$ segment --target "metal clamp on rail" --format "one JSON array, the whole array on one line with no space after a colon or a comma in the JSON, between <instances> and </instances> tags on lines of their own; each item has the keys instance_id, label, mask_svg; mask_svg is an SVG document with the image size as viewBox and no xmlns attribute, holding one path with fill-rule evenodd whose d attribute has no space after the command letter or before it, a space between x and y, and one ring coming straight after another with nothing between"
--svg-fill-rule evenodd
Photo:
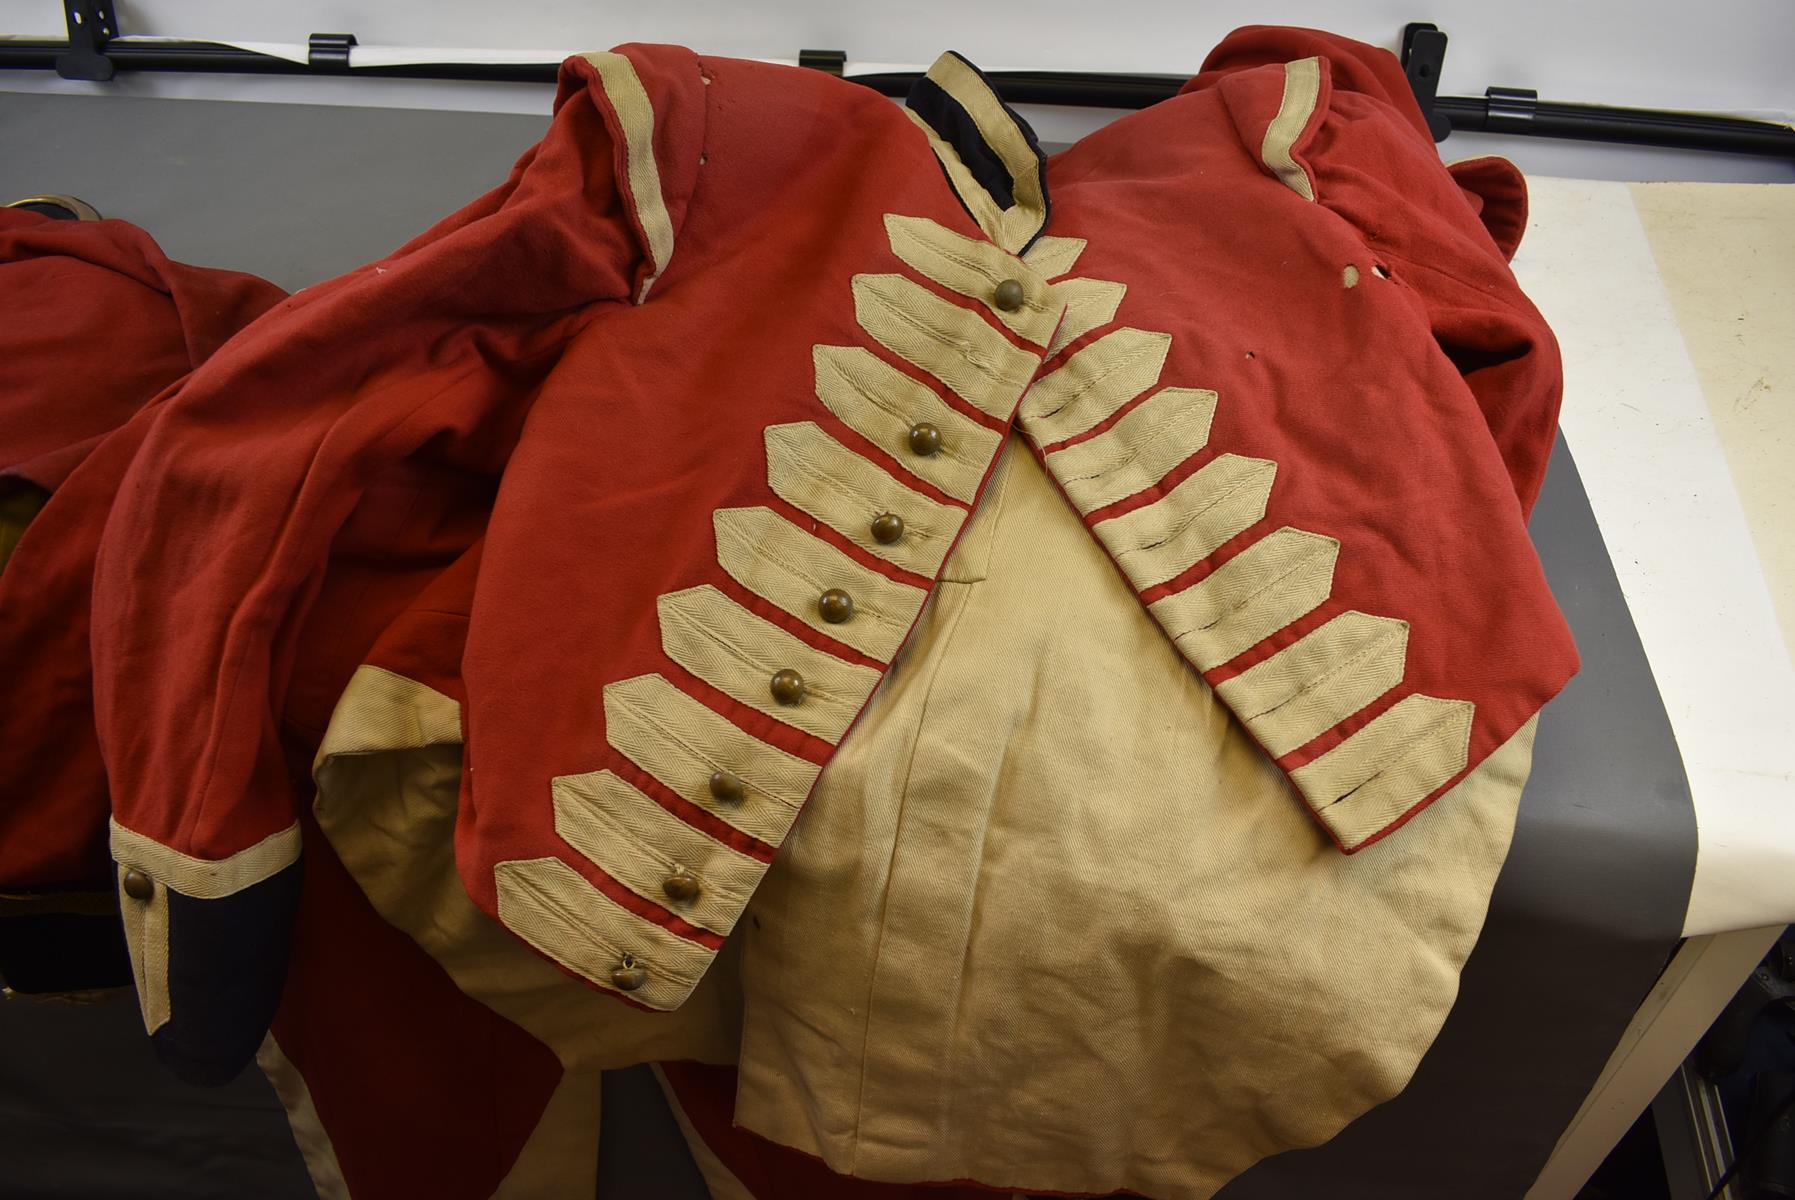
<instances>
[{"instance_id":1,"label":"metal clamp on rail","mask_svg":"<svg viewBox=\"0 0 1795 1200\"><path fill-rule=\"evenodd\" d=\"M845 51L804 49L799 52L798 63L799 67L819 70L839 78L844 75L846 60Z\"/></svg>"},{"instance_id":2,"label":"metal clamp on rail","mask_svg":"<svg viewBox=\"0 0 1795 1200\"><path fill-rule=\"evenodd\" d=\"M1538 109L1538 94L1536 90L1490 86L1486 91L1487 115L1485 129L1491 132L1527 132Z\"/></svg>"},{"instance_id":3,"label":"metal clamp on rail","mask_svg":"<svg viewBox=\"0 0 1795 1200\"><path fill-rule=\"evenodd\" d=\"M354 34L312 33L308 40L308 65L315 70L325 73L342 74L350 73L350 49L358 43Z\"/></svg>"}]
</instances>

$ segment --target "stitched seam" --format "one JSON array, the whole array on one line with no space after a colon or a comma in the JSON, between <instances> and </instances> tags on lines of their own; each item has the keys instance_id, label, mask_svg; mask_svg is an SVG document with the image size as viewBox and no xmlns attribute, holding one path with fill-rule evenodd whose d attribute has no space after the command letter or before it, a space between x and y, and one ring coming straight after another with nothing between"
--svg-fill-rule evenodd
<instances>
[{"instance_id":1,"label":"stitched seam","mask_svg":"<svg viewBox=\"0 0 1795 1200\"><path fill-rule=\"evenodd\" d=\"M1200 628L1206 631L1213 628L1229 617L1244 610L1272 589L1282 584L1293 576L1313 567L1316 562L1326 556L1322 553L1318 552L1309 554L1297 560L1289 568L1241 599L1223 613L1211 624ZM1327 544L1324 539L1318 539L1323 545Z\"/></svg>"},{"instance_id":2,"label":"stitched seam","mask_svg":"<svg viewBox=\"0 0 1795 1200\"><path fill-rule=\"evenodd\" d=\"M907 422L909 414L899 411L896 401L888 402L878 393L863 385L849 373L832 367L840 378L867 402L902 424ZM984 460L960 449L950 441L942 447L942 453L962 465L980 467L984 466ZM954 417L958 418L967 426L977 429L983 428L950 409ZM905 464L919 475L925 472L914 465ZM942 408L948 407L942 402Z\"/></svg>"},{"instance_id":3,"label":"stitched seam","mask_svg":"<svg viewBox=\"0 0 1795 1200\"><path fill-rule=\"evenodd\" d=\"M1206 632L1214 628L1229 617L1243 610L1265 593L1299 572L1312 566L1316 559L1324 556L1320 553L1311 553L1298 560L1289 568L1239 600L1207 624L1195 625L1178 635L1174 640L1179 640L1193 633ZM1323 545L1330 544L1328 539L1314 534L1303 533L1304 537L1313 539Z\"/></svg>"},{"instance_id":4,"label":"stitched seam","mask_svg":"<svg viewBox=\"0 0 1795 1200\"><path fill-rule=\"evenodd\" d=\"M202 747L205 765L189 816L177 824L175 836L183 845L192 842L194 831L201 827L227 739L220 734L234 708L244 672L249 669L252 648L243 644L255 636L241 632L246 625L255 626L263 616L267 620L271 645L282 620L291 614L293 601L299 590L285 592L277 611L245 617L243 604L236 609L227 623L220 655L220 676L228 669L230 681L223 690L224 702L213 706L208 718L206 745ZM323 519L323 513L313 510L303 522L297 535L294 520L283 521L245 592L246 596L266 586L282 547L295 538L305 539ZM476 364L443 383L442 387L392 418L369 443L380 443L482 369L484 364ZM311 449L299 490L313 480L313 473L328 433ZM547 349L520 356L513 366L529 362L553 352ZM337 430L341 422L332 421L331 433ZM271 607L267 599L261 600L264 611Z\"/></svg>"},{"instance_id":5,"label":"stitched seam","mask_svg":"<svg viewBox=\"0 0 1795 1200\"><path fill-rule=\"evenodd\" d=\"M930 244L920 237L909 235L911 240L925 252L917 257L925 257L930 254L964 268L990 282L994 282L993 273L982 264L955 251ZM955 292L960 290L941 277L947 272L933 272L917 263L910 263L914 268L936 283Z\"/></svg>"},{"instance_id":6,"label":"stitched seam","mask_svg":"<svg viewBox=\"0 0 1795 1200\"><path fill-rule=\"evenodd\" d=\"M884 889L871 968L868 974L867 997L862 1009L866 1016L863 1026L863 1041L859 1056L860 1067L853 1127L854 1146L856 1151L865 1110L866 1081L869 1059L868 1049L872 1035L874 1002L886 931L889 926L885 918L890 906L893 868L898 846L903 840L901 836L893 839L887 863ZM904 769L904 778L898 794L907 800L924 728L927 722L929 702L939 681L953 636L969 605L969 596L954 614L952 625L941 640L942 650L933 663ZM903 814L900 810L899 821L901 827Z\"/></svg>"},{"instance_id":7,"label":"stitched seam","mask_svg":"<svg viewBox=\"0 0 1795 1200\"><path fill-rule=\"evenodd\" d=\"M693 633L721 649L728 656L747 668L770 675L777 668L749 657L749 652L734 643L677 607L669 607L666 611L678 622L683 623L689 633ZM807 698L812 695L833 704L848 704L847 700L839 694L807 681Z\"/></svg>"},{"instance_id":8,"label":"stitched seam","mask_svg":"<svg viewBox=\"0 0 1795 1200\"><path fill-rule=\"evenodd\" d=\"M1069 484L1105 479L1130 467L1145 453L1150 441L1146 438L1132 438L1123 439L1132 442L1132 446L1119 456L1115 456L1110 465L1098 468L1089 474L1069 476L1064 481ZM1194 424L1187 411L1158 431L1149 431L1154 437L1173 441L1168 435L1180 433ZM1098 437L1107 437L1122 430L1128 423L1128 417ZM1203 447L1197 447L1183 457L1187 458Z\"/></svg>"},{"instance_id":9,"label":"stitched seam","mask_svg":"<svg viewBox=\"0 0 1795 1200\"><path fill-rule=\"evenodd\" d=\"M521 869L506 873L508 880L528 894L538 907L538 912L560 927L575 945L585 939L619 959L626 953L590 926L573 920L562 912L552 896L543 885ZM646 963L672 982L695 986L704 971L692 974L682 969L671 956L664 958L657 947L644 954L633 950L628 952L631 957ZM618 911L645 924L655 924L619 905ZM713 958L715 953L698 942L689 942L693 949ZM581 884L591 888L590 881L575 873ZM552 955L556 960L578 971L578 967ZM616 904L596 889L591 889L611 904Z\"/></svg>"},{"instance_id":10,"label":"stitched seam","mask_svg":"<svg viewBox=\"0 0 1795 1200\"><path fill-rule=\"evenodd\" d=\"M691 758L704 765L711 767L713 771L725 769L723 764L691 744L644 708L626 704L625 710L635 717L653 733L685 751ZM794 812L801 808L801 803L793 803L769 792L763 787L756 787L757 794L764 795Z\"/></svg>"},{"instance_id":11,"label":"stitched seam","mask_svg":"<svg viewBox=\"0 0 1795 1200\"><path fill-rule=\"evenodd\" d=\"M863 498L851 481L841 478L819 463L802 448L793 447L792 454L795 466L805 473L829 486L838 499L852 506ZM938 540L940 535L926 525L928 514L920 519L906 519L905 538L913 536L924 541ZM919 499L927 499L902 487L893 481L892 487ZM892 502L891 491L882 496L876 497L869 494L865 498Z\"/></svg>"},{"instance_id":12,"label":"stitched seam","mask_svg":"<svg viewBox=\"0 0 1795 1200\"><path fill-rule=\"evenodd\" d=\"M908 312L893 299L874 291L873 295L889 314L951 352L957 358L971 365L993 385L1007 382L998 372L997 365L987 358L985 350L970 339L964 341L946 329ZM967 312L930 296L937 303L958 312ZM967 313L974 321L979 319L972 314Z\"/></svg>"},{"instance_id":13,"label":"stitched seam","mask_svg":"<svg viewBox=\"0 0 1795 1200\"><path fill-rule=\"evenodd\" d=\"M584 817L603 827L602 831L621 841L625 841L662 868L685 868L688 864L661 852L658 847L636 836L627 826L613 818L597 803L576 790L574 794L579 803ZM723 882L708 875L703 878L705 893L717 898L736 902L737 907L745 906L747 895L735 891ZM651 804L656 803L652 798L643 796L644 801ZM718 846L736 853L721 842L716 842ZM592 860L602 871L604 864ZM591 856L580 850L581 855L591 860ZM653 897L644 897L658 903ZM619 879L627 888L627 882Z\"/></svg>"},{"instance_id":14,"label":"stitched seam","mask_svg":"<svg viewBox=\"0 0 1795 1200\"><path fill-rule=\"evenodd\" d=\"M1181 537L1198 519L1252 486L1261 472L1256 469L1235 482L1224 491L1215 495L1209 503L1199 508L1192 508L1177 519L1160 540L1135 545L1129 549L1118 552L1118 557L1127 557L1163 547ZM1171 499L1169 495L1138 511L1145 511Z\"/></svg>"},{"instance_id":15,"label":"stitched seam","mask_svg":"<svg viewBox=\"0 0 1795 1200\"><path fill-rule=\"evenodd\" d=\"M758 560L777 571L782 570L813 588L821 590L828 586L828 581L817 578L801 568L774 556L759 541L743 535L740 539L745 549ZM904 628L897 618L879 607L879 602L875 599L867 603L856 603L855 610L856 615L864 614L878 622L885 628Z\"/></svg>"},{"instance_id":16,"label":"stitched seam","mask_svg":"<svg viewBox=\"0 0 1795 1200\"><path fill-rule=\"evenodd\" d=\"M1108 466L1102 466L1087 474L1068 476L1065 481L1069 484L1101 480L1117 474L1132 466L1144 451L1145 443L1135 438L1135 445L1119 456L1115 456Z\"/></svg>"},{"instance_id":17,"label":"stitched seam","mask_svg":"<svg viewBox=\"0 0 1795 1200\"><path fill-rule=\"evenodd\" d=\"M1455 707L1444 711L1440 716L1409 736L1399 744L1401 748L1396 758L1388 759L1370 776L1316 811L1322 812L1348 799L1381 777L1396 770L1414 758L1418 749L1429 743L1435 733L1452 722L1460 710Z\"/></svg>"},{"instance_id":18,"label":"stitched seam","mask_svg":"<svg viewBox=\"0 0 1795 1200\"><path fill-rule=\"evenodd\" d=\"M1271 707L1242 718L1250 720L1276 714L1284 708L1311 694L1346 672L1356 668L1383 651L1388 643L1395 639L1392 633L1379 633L1365 647L1338 662L1324 673L1309 680L1288 696Z\"/></svg>"},{"instance_id":19,"label":"stitched seam","mask_svg":"<svg viewBox=\"0 0 1795 1200\"><path fill-rule=\"evenodd\" d=\"M1059 405L1051 410L1036 412L1037 419L1046 419L1054 417L1067 408L1082 401L1112 375L1132 365L1141 359L1150 356L1157 343L1150 342L1126 352L1095 377L1084 382ZM1078 361L1075 355L1073 362Z\"/></svg>"}]
</instances>

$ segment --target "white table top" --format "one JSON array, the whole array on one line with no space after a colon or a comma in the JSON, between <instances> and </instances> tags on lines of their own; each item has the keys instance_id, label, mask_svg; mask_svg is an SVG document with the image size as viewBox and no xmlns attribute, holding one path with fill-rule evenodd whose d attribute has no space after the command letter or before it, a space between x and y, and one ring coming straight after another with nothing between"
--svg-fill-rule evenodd
<instances>
[{"instance_id":1,"label":"white table top","mask_svg":"<svg viewBox=\"0 0 1795 1200\"><path fill-rule=\"evenodd\" d=\"M1530 227L1515 266L1517 274L1558 334L1565 357L1566 393L1561 421L1662 695L1686 767L1699 830L1698 858L1684 932L1688 935L1795 921L1795 669L1789 650L1795 617L1795 370L1795 189L1777 185L1634 184L1534 178Z\"/></svg>"}]
</instances>

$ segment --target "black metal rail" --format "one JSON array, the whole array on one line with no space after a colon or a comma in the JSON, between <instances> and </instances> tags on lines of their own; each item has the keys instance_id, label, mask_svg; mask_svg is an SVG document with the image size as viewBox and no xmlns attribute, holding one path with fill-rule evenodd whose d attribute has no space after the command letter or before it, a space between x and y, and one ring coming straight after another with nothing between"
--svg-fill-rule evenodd
<instances>
[{"instance_id":1,"label":"black metal rail","mask_svg":"<svg viewBox=\"0 0 1795 1200\"><path fill-rule=\"evenodd\" d=\"M1795 128L1777 123L1713 115L1541 101L1532 92L1493 87L1482 97L1436 97L1431 93L1446 38L1428 26L1412 26L1405 32L1404 53L1417 94L1440 140L1453 130L1525 135L1795 159ZM92 0L66 0L71 13L78 7L90 15L80 24L71 19L72 40L0 40L0 69L56 70L76 78L106 79L116 72L158 72L356 76L500 82L553 83L558 64L428 63L350 68L351 35L314 35L309 61L301 63L225 45L202 42L130 42L104 36L112 29L109 6ZM1173 95L1185 80L1171 75L1017 71L989 73L1003 99L1012 103L1140 109ZM905 94L918 75L910 72L844 76L892 97ZM1433 62L1419 62L1410 55L1430 52Z\"/></svg>"}]
</instances>

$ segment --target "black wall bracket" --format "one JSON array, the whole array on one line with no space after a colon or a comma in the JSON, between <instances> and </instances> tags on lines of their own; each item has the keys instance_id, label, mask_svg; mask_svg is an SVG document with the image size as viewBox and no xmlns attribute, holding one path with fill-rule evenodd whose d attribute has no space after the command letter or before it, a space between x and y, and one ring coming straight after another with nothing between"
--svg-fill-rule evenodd
<instances>
[{"instance_id":1,"label":"black wall bracket","mask_svg":"<svg viewBox=\"0 0 1795 1200\"><path fill-rule=\"evenodd\" d=\"M106 44L119 30L110 0L64 0L68 48L55 59L55 69L62 78L74 80L103 81L112 79L115 72L114 65L105 53Z\"/></svg>"},{"instance_id":2,"label":"black wall bracket","mask_svg":"<svg viewBox=\"0 0 1795 1200\"><path fill-rule=\"evenodd\" d=\"M1448 36L1434 24L1417 22L1405 25L1402 37L1400 58L1411 87L1436 143L1444 141L1452 131L1451 119L1435 106Z\"/></svg>"}]
</instances>

